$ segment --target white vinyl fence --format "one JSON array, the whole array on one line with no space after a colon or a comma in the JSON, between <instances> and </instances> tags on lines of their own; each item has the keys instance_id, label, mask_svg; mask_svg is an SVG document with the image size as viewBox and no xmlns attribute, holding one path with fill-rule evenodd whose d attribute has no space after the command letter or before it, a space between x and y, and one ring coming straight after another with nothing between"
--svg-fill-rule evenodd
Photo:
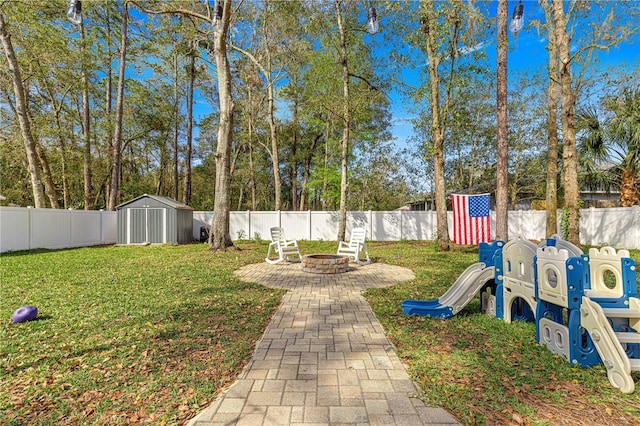
<instances>
[{"instance_id":1,"label":"white vinyl fence","mask_svg":"<svg viewBox=\"0 0 640 426\"><path fill-rule=\"evenodd\" d=\"M108 244L116 243L117 223L117 212L0 207L0 252L41 248L53 249ZM282 226L290 239L336 241L339 218L338 212L307 211L303 212L277 211L237 211L230 214L230 232L232 239L269 239L269 231L272 226ZM353 227L366 227L368 239L375 241L430 240L436 239L436 214L431 211L365 211L361 212L349 212L347 218L347 236ZM582 209L580 223L581 243L600 246L609 245L617 248L640 249L640 206L627 208ZM545 236L545 225L546 215L544 211L509 211L509 234L511 238L522 236L529 239L542 240ZM213 212L194 211L193 238L198 239L200 235L200 227L211 225ZM449 212L449 230L452 234L452 216ZM492 213L492 230L495 231L495 213Z\"/></svg>"},{"instance_id":2,"label":"white vinyl fence","mask_svg":"<svg viewBox=\"0 0 640 426\"><path fill-rule=\"evenodd\" d=\"M230 213L230 233L232 239L249 239L260 238L266 240L270 238L270 227L277 226L284 228L287 238L305 240L336 240L340 213L336 211L327 212L315 211L298 212L284 211L236 211ZM436 213L432 211L373 211L347 212L347 236L353 227L366 227L368 239L375 241L421 240L433 240L437 236ZM586 209L581 210L580 229L581 243L589 245L610 245L617 248L640 249L640 206L626 208ZM511 239L520 236L528 239L541 240L545 238L546 222L546 211L509 211L508 233ZM195 211L194 216L194 238L198 238L200 226L209 226L212 222L213 212ZM448 212L449 233L452 235L453 220L452 213ZM492 237L495 238L495 212L492 212ZM561 229L558 223L558 234ZM561 217L560 210L557 218Z\"/></svg>"},{"instance_id":3,"label":"white vinyl fence","mask_svg":"<svg viewBox=\"0 0 640 426\"><path fill-rule=\"evenodd\" d=\"M580 237L581 243L585 244L601 246L609 245L617 248L634 249L640 249L640 205L627 208L593 208L581 210L580 227Z\"/></svg>"},{"instance_id":4,"label":"white vinyl fence","mask_svg":"<svg viewBox=\"0 0 640 426\"><path fill-rule=\"evenodd\" d=\"M117 227L116 212L104 211L95 211L6 207L0 207L0 252L35 249L40 248L54 249L89 246L107 244L115 244Z\"/></svg>"}]
</instances>

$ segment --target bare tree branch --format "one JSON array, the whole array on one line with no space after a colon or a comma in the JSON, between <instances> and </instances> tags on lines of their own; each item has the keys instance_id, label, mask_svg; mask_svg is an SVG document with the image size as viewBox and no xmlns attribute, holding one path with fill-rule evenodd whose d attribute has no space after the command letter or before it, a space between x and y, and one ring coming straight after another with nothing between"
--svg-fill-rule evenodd
<instances>
[{"instance_id":1,"label":"bare tree branch","mask_svg":"<svg viewBox=\"0 0 640 426\"><path fill-rule=\"evenodd\" d=\"M353 77L361 80L367 84L372 90L378 91L380 90L379 87L376 86L372 84L369 80L362 76L351 73L347 74L351 77Z\"/></svg>"},{"instance_id":2,"label":"bare tree branch","mask_svg":"<svg viewBox=\"0 0 640 426\"><path fill-rule=\"evenodd\" d=\"M204 15L191 10L179 8L163 10L152 10L147 8L138 1L136 0L127 0L132 4L142 11L149 14L158 15L175 14L179 14L185 16L192 17L206 21L211 21L211 10L208 6L208 14Z\"/></svg>"}]
</instances>

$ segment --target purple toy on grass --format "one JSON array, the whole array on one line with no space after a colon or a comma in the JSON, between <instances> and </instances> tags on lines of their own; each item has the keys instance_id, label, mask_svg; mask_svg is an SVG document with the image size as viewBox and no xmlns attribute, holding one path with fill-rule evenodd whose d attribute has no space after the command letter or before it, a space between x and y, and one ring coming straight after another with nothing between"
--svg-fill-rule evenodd
<instances>
[{"instance_id":1,"label":"purple toy on grass","mask_svg":"<svg viewBox=\"0 0 640 426\"><path fill-rule=\"evenodd\" d=\"M27 321L34 320L37 316L38 312L36 306L23 306L16 310L11 319L13 323L19 323Z\"/></svg>"}]
</instances>

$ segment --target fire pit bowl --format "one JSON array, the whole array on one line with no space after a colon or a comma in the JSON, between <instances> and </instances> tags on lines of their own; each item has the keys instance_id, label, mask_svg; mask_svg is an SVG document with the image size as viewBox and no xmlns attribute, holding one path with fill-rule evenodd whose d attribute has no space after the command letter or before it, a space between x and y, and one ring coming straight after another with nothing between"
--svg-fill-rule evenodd
<instances>
[{"instance_id":1,"label":"fire pit bowl","mask_svg":"<svg viewBox=\"0 0 640 426\"><path fill-rule=\"evenodd\" d=\"M320 274L334 274L347 272L349 263L349 257L345 256L330 254L314 254L303 256L302 263L302 269L306 272Z\"/></svg>"}]
</instances>

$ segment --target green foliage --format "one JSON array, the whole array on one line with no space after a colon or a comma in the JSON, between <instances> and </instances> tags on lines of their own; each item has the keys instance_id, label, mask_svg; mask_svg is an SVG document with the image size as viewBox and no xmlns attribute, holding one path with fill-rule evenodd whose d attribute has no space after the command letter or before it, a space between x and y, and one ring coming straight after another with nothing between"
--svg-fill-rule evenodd
<instances>
[{"instance_id":1,"label":"green foliage","mask_svg":"<svg viewBox=\"0 0 640 426\"><path fill-rule=\"evenodd\" d=\"M640 193L640 140L640 89L623 87L617 95L606 94L601 100L602 108L585 107L577 115L576 124L578 133L581 173L580 177L583 184L593 189L607 190L616 189L620 192L620 199L623 206L630 206L638 204Z\"/></svg>"},{"instance_id":2,"label":"green foliage","mask_svg":"<svg viewBox=\"0 0 640 426\"><path fill-rule=\"evenodd\" d=\"M335 210L339 207L340 195L340 187L341 177L339 169L336 165L335 167L330 168L314 169L309 184L309 190L312 197L325 200L330 211L331 210ZM325 180L326 182L326 192L325 189Z\"/></svg>"},{"instance_id":3,"label":"green foliage","mask_svg":"<svg viewBox=\"0 0 640 426\"><path fill-rule=\"evenodd\" d=\"M564 205L561 209L560 225L561 233L563 239L567 239L569 231L569 224L570 210ZM581 208L583 204L582 200L578 201L577 209Z\"/></svg>"},{"instance_id":4,"label":"green foliage","mask_svg":"<svg viewBox=\"0 0 640 426\"><path fill-rule=\"evenodd\" d=\"M19 205L33 205L31 188L28 170L26 166L26 159L23 153L24 147L19 143L21 139L17 138L0 144L0 186L1 194L7 198L7 201L0 201L4 205L11 203ZM11 181L11 185L7 184Z\"/></svg>"},{"instance_id":5,"label":"green foliage","mask_svg":"<svg viewBox=\"0 0 640 426\"><path fill-rule=\"evenodd\" d=\"M568 239L569 229L569 217L570 213L568 208L564 205L561 210L562 210L560 218L560 226L561 234L563 239Z\"/></svg>"},{"instance_id":6,"label":"green foliage","mask_svg":"<svg viewBox=\"0 0 640 426\"><path fill-rule=\"evenodd\" d=\"M233 16L234 44L257 57L264 64L269 56L272 67L263 74L244 54L231 53L235 111L230 202L233 210L264 210L273 208L274 179L265 93L268 81L275 82L276 120L284 208L296 209L304 193L306 208L338 208L342 91L335 16L332 2L258 2L239 2ZM84 45L80 42L79 28L68 21L63 13L67 3L56 1L4 1L2 10L23 72L35 137L48 161L61 207L84 208L84 166L92 168L92 208L104 208L111 168L112 143L122 2L93 1L84 3ZM386 2L376 4L384 29L374 36L362 32L364 13L362 2L341 2L346 29L350 75L350 139L348 204L357 209L386 209L398 207L419 192L432 193L432 155L428 83L413 89L399 82L406 68L425 70L424 35L419 22L424 2ZM197 95L191 205L198 210L213 210L218 114L216 71L210 44L210 21L177 14L146 14L130 3L131 16L124 105L123 156L119 202L146 193L174 195L174 127L178 129L178 193L182 192L185 166L187 66L192 55L196 58L195 88ZM451 91L451 101L443 115L448 124L445 139L446 177L449 188L471 188L491 192L494 172L492 148L495 135L491 64L486 60L484 43L493 36L486 3L436 2L441 94ZM4 204L33 205L21 134L11 106L14 99L8 83L1 86L7 101L0 103L0 120L4 124L0 157L0 181ZM512 150L510 164L522 164L522 174L510 169L513 195L524 198L536 189L537 152L525 144L539 145L541 139L533 129L523 127L510 137L523 147ZM85 164L81 120L81 69L87 70L91 121L89 162ZM403 154L397 154L391 129L392 119L414 121L414 136ZM391 115L392 90L413 99L420 110L407 112L415 120ZM603 29L612 33L614 16L633 23L637 12L630 7L605 16ZM528 81L526 90L514 90L511 104L527 103L526 97L537 90L538 81ZM533 107L512 115L528 126L543 115ZM183 8L206 16L210 3L185 1ZM171 1L137 2L156 11L174 7ZM628 155L620 163L629 168L638 163L636 155ZM634 122L608 102L602 108ZM626 179L628 193L637 181L637 171ZM631 27L624 26L619 36L632 36ZM638 71L623 74L631 82ZM583 15L596 9L584 4ZM452 58L456 60L452 75L448 73ZM456 39L451 37L454 26L460 30ZM110 84L111 101L107 106L107 88ZM517 160L519 150L528 156Z\"/></svg>"}]
</instances>

